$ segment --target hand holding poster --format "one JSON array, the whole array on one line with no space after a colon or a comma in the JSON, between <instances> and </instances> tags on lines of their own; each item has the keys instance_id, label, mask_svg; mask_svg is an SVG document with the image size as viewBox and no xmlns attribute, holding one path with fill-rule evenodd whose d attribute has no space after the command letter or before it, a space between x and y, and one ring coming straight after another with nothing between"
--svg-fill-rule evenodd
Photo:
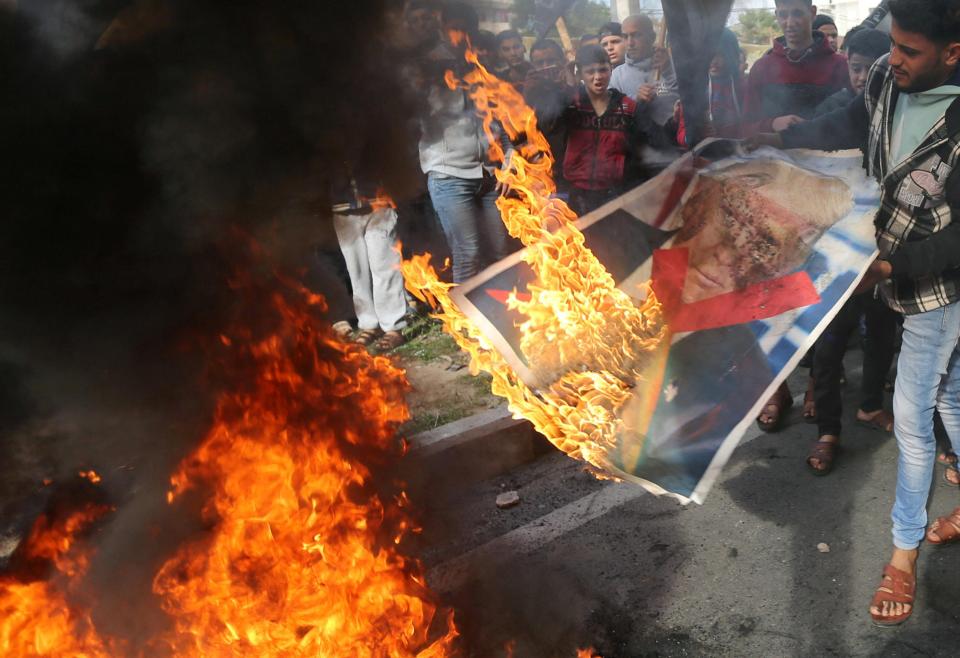
<instances>
[{"instance_id":1,"label":"hand holding poster","mask_svg":"<svg viewBox=\"0 0 960 658\"><path fill-rule=\"evenodd\" d=\"M668 336L642 363L642 375L618 408L617 435L602 443L604 469L660 493L670 493L683 500L702 501L739 440L767 398L786 377L852 291L876 253L871 219L879 200L879 189L862 171L860 152L779 152L766 148L746 155L733 142L713 141L686 155L654 179L577 221L587 245L625 293L644 303L648 280L662 306ZM452 300L476 325L522 381L534 391L542 390L562 375L564 364L542 365L543 345L524 344L520 326L527 318L507 299L513 296L521 305L538 282L521 251L488 269L451 293Z\"/></svg>"}]
</instances>

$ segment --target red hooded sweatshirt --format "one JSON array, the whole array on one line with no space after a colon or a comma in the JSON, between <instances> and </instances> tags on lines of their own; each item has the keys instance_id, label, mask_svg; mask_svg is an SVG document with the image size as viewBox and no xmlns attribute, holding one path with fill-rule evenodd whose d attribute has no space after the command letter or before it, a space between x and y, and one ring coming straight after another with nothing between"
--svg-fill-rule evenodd
<instances>
[{"instance_id":1,"label":"red hooded sweatshirt","mask_svg":"<svg viewBox=\"0 0 960 658\"><path fill-rule=\"evenodd\" d=\"M813 117L815 108L826 98L849 85L849 76L845 58L832 50L819 32L813 32L814 43L797 57L789 54L783 37L776 38L772 49L755 62L749 73L743 119L743 136L772 131L772 120L781 116L795 114L807 119Z\"/></svg>"}]
</instances>

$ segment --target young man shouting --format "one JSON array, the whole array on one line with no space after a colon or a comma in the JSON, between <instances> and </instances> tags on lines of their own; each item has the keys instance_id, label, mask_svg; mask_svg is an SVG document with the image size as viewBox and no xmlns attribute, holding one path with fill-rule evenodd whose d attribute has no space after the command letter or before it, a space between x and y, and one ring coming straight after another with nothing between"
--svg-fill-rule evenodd
<instances>
[{"instance_id":1,"label":"young man shouting","mask_svg":"<svg viewBox=\"0 0 960 658\"><path fill-rule=\"evenodd\" d=\"M960 216L960 169L956 169L960 153L960 0L890 0L892 51L872 68L864 93L844 108L776 135L763 135L755 141L781 146L832 149L865 146L866 169L881 182L881 206L874 220L880 256L870 267L858 291L878 285L881 298L892 309L904 314L903 339L894 398L894 429L900 451L895 499L892 512L894 550L869 608L873 623L886 626L904 622L912 613L916 580L917 549L924 536L931 545L960 540L960 508L937 520L926 530L926 506L935 462L934 411L938 409L955 451L960 445Z\"/></svg>"}]
</instances>

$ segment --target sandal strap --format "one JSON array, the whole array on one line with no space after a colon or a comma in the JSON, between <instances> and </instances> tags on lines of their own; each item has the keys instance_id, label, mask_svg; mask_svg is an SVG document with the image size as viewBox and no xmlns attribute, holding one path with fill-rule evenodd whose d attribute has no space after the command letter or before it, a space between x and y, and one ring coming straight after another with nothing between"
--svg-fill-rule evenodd
<instances>
[{"instance_id":1,"label":"sandal strap","mask_svg":"<svg viewBox=\"0 0 960 658\"><path fill-rule=\"evenodd\" d=\"M874 601L891 601L899 603L913 603L916 583L914 576L887 564L883 571L883 577L874 597ZM891 590L890 592L885 591L880 588L885 588Z\"/></svg>"},{"instance_id":2,"label":"sandal strap","mask_svg":"<svg viewBox=\"0 0 960 658\"><path fill-rule=\"evenodd\" d=\"M936 518L940 523L939 529L933 530L942 541L949 541L960 536L960 508L953 511L950 515ZM940 532L949 524L948 534Z\"/></svg>"},{"instance_id":3,"label":"sandal strap","mask_svg":"<svg viewBox=\"0 0 960 658\"><path fill-rule=\"evenodd\" d=\"M837 447L837 442L829 441L817 441L813 446L811 450L810 456L818 459L827 458L833 458Z\"/></svg>"}]
</instances>

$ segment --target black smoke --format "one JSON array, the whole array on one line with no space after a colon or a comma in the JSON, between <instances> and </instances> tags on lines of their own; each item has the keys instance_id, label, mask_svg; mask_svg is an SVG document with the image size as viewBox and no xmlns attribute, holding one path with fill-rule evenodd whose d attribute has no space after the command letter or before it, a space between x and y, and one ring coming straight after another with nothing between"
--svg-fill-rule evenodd
<instances>
[{"instance_id":1,"label":"black smoke","mask_svg":"<svg viewBox=\"0 0 960 658\"><path fill-rule=\"evenodd\" d=\"M417 184L415 105L400 69L406 55L398 45L400 8L385 0L343 2L240 0L38 0L0 9L0 190L0 407L0 549L27 529L54 489L40 485L45 478L63 482L84 468L96 468L119 509L100 535L91 580L116 594L98 623L151 634L136 603L149 600L150 578L158 564L191 528L170 518L163 499L169 473L207 428L218 386L206 370L207 347L241 310L243 302L230 286L238 270L265 277L280 269L323 293L342 284L315 270L315 250L337 249L329 213L331 181L341 163L353 159L375 164L375 174L399 201Z\"/></svg>"}]
</instances>

